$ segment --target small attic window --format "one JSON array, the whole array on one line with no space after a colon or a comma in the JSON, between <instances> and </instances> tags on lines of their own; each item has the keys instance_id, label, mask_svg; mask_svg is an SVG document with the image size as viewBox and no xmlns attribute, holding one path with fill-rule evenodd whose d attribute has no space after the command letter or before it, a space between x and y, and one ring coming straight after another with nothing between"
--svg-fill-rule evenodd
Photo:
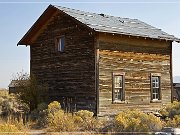
<instances>
[{"instance_id":1,"label":"small attic window","mask_svg":"<svg viewBox=\"0 0 180 135\"><path fill-rule=\"evenodd\" d=\"M56 40L56 45L57 51L62 52L64 52L65 42L65 37L63 36L59 36L61 37L57 37Z\"/></svg>"}]
</instances>

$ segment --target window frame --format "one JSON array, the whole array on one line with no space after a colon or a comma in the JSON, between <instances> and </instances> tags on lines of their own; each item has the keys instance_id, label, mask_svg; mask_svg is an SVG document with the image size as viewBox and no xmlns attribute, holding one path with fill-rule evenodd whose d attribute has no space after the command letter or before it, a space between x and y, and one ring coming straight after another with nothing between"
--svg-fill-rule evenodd
<instances>
[{"instance_id":1,"label":"window frame","mask_svg":"<svg viewBox=\"0 0 180 135\"><path fill-rule=\"evenodd\" d=\"M56 51L61 52L61 53L64 52L65 49L65 36L63 35L62 36L58 36L55 38L55 48L56 48ZM62 46L61 47L59 43L61 43L62 44L62 41L63 41L63 44L64 45L62 50ZM62 39L64 39L62 40ZM60 42L61 41L61 42Z\"/></svg>"},{"instance_id":2,"label":"window frame","mask_svg":"<svg viewBox=\"0 0 180 135\"><path fill-rule=\"evenodd\" d=\"M123 72L113 72L112 75L112 103L124 103L125 99L125 73ZM117 76L121 76L122 78L122 86L117 88L115 88L115 77ZM115 99L115 89L119 89L118 88L123 90L121 91L122 93L121 99Z\"/></svg>"},{"instance_id":3,"label":"window frame","mask_svg":"<svg viewBox=\"0 0 180 135\"><path fill-rule=\"evenodd\" d=\"M151 73L150 78L151 82L150 80L151 94L150 92L151 96L151 102L161 102L162 97L161 94L161 74L159 73ZM159 81L160 82L153 82L153 78L153 77L157 77ZM153 98L154 93L155 94L157 95L158 94L158 96L157 96L158 98ZM154 92L154 89L158 89L158 92ZM157 86L153 87L153 83Z\"/></svg>"}]
</instances>

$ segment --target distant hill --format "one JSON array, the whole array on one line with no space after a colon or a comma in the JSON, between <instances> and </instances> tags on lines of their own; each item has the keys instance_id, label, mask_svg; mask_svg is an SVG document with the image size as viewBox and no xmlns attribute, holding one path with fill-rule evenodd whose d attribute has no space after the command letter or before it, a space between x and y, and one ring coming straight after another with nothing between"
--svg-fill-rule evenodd
<instances>
[{"instance_id":1,"label":"distant hill","mask_svg":"<svg viewBox=\"0 0 180 135\"><path fill-rule=\"evenodd\" d=\"M0 88L0 90L4 91L2 90L9 90L5 88Z\"/></svg>"},{"instance_id":2,"label":"distant hill","mask_svg":"<svg viewBox=\"0 0 180 135\"><path fill-rule=\"evenodd\" d=\"M174 76L173 79L173 83L180 83L180 76Z\"/></svg>"}]
</instances>

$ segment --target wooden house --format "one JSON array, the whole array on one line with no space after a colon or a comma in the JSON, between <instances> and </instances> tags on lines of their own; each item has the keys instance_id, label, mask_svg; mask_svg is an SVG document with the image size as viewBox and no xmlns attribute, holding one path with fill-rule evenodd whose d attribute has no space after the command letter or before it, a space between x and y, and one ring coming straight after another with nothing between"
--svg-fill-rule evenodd
<instances>
[{"instance_id":1,"label":"wooden house","mask_svg":"<svg viewBox=\"0 0 180 135\"><path fill-rule=\"evenodd\" d=\"M9 88L9 94L14 93L20 92L20 87L21 89L23 85L24 87L27 82L27 80L12 80L8 86Z\"/></svg>"},{"instance_id":2,"label":"wooden house","mask_svg":"<svg viewBox=\"0 0 180 135\"><path fill-rule=\"evenodd\" d=\"M17 80L12 80L8 86L9 88L9 94L14 93L18 92L17 91L18 86L19 88L19 84Z\"/></svg>"},{"instance_id":3,"label":"wooden house","mask_svg":"<svg viewBox=\"0 0 180 135\"><path fill-rule=\"evenodd\" d=\"M31 73L35 74L39 82L43 81L48 83L49 91L49 101L57 100L61 102L61 104L69 103L69 106L74 106L77 110L82 109L86 109L92 111L100 116L117 114L116 113L128 108L138 108L147 111L151 111L159 109L161 106L172 101L172 89L173 85L172 80L172 41L180 42L180 39L166 33L161 30L136 19L123 18L100 14L86 12L63 7L50 5L18 43L18 45L23 45L30 46L30 69Z\"/></svg>"}]
</instances>

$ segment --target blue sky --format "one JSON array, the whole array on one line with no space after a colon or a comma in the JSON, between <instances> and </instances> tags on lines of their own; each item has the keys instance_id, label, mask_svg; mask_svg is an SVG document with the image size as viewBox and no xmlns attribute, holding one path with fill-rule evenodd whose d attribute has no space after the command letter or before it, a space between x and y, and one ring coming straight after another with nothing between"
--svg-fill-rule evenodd
<instances>
[{"instance_id":1,"label":"blue sky","mask_svg":"<svg viewBox=\"0 0 180 135\"><path fill-rule=\"evenodd\" d=\"M17 43L33 24L42 13L46 9L49 4L63 6L77 9L91 12L108 14L110 15L131 18L135 18L161 29L166 32L180 38L180 14L179 16L180 8L180 1L176 0L172 1L164 0L154 0L148 1L138 0L121 1L123 0L100 0L97 2L94 0L70 0L58 0L54 1L40 0L29 1L23 0L12 1L4 0L0 0L0 88L6 88L15 74L20 71L29 72L29 66L30 68L29 59L29 47L21 46L17 47ZM173 76L180 76L180 44L173 43Z\"/></svg>"}]
</instances>

